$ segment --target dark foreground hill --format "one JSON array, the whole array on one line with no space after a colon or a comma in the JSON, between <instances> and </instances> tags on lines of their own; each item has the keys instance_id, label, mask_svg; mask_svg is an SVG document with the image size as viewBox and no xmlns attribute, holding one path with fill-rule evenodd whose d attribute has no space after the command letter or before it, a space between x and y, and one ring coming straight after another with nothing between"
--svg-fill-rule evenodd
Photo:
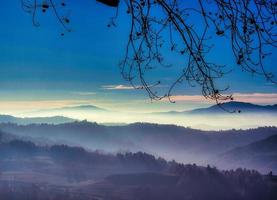
<instances>
[{"instance_id":1,"label":"dark foreground hill","mask_svg":"<svg viewBox=\"0 0 277 200\"><path fill-rule=\"evenodd\" d=\"M64 145L58 145L43 147L37 146L32 142L17 140L11 140L8 142L0 142L0 197L4 200L48 200L52 199L67 200L90 200L94 199L115 200L121 199L136 200L190 200L212 200L216 199L233 200L258 200L265 199L272 200L277 198L277 185L276 178L272 175L263 176L256 171L243 169L227 171L221 171L213 167L202 167L195 165L186 165L174 162L175 161L168 162L161 158L156 158L152 155L140 152L136 153L109 154L105 154L98 152L89 152L82 148L78 147L71 147Z\"/></svg>"}]
</instances>

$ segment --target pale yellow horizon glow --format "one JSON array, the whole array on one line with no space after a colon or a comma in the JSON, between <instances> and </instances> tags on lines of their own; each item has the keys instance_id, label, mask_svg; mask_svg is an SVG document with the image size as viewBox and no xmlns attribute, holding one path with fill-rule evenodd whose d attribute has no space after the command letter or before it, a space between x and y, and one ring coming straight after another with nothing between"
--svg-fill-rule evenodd
<instances>
[{"instance_id":1,"label":"pale yellow horizon glow","mask_svg":"<svg viewBox=\"0 0 277 200\"><path fill-rule=\"evenodd\" d=\"M179 96L176 104L171 104L168 102L162 101L151 103L149 101L137 100L130 101L97 100L72 100L68 99L60 100L36 100L24 101L20 100L16 101L0 101L0 114L5 114L12 115L16 117L39 117L62 116L69 117L78 120L86 120L99 123L128 123L143 122L163 124L171 124L207 130L212 130L237 128L254 128L260 126L277 126L277 114L268 114L261 116L252 116L252 114L238 114L221 116L201 116L179 115L170 115L158 114L152 115L148 113L155 112L162 112L170 110L182 110L184 104L189 104L193 102L188 108L207 107L209 102L205 101L200 101L201 96ZM264 103L269 103L274 104L277 99L277 94L263 94L258 93L254 94L242 94L238 95L240 100L252 99L252 103L256 98L255 102ZM80 105L92 105L109 110L109 112L96 111L92 110L59 110L59 108L79 106Z\"/></svg>"},{"instance_id":2,"label":"pale yellow horizon glow","mask_svg":"<svg viewBox=\"0 0 277 200\"><path fill-rule=\"evenodd\" d=\"M234 93L233 96L235 101L251 103L256 104L268 104L272 105L273 104L277 104L277 93ZM203 96L199 95L178 95L174 96L171 96L171 99L176 102L196 102L200 103L201 102L209 103L213 103L213 101L208 99L205 99ZM163 99L163 101L166 101L166 99Z\"/></svg>"},{"instance_id":3,"label":"pale yellow horizon glow","mask_svg":"<svg viewBox=\"0 0 277 200\"><path fill-rule=\"evenodd\" d=\"M149 99L133 100L124 100L102 99L68 99L46 100L4 100L0 100L0 114L19 114L47 109L53 109L71 106L88 105L93 105L102 108L114 111L124 112L145 113L157 112L176 111L181 111L188 110L201 107L206 107L210 105L214 104L214 102L206 99L200 95L179 95L175 96L172 96L172 100L176 101L176 104L169 103L167 98L163 99L163 100L151 103ZM257 104L277 104L277 93L233 93L235 101L247 102Z\"/></svg>"}]
</instances>

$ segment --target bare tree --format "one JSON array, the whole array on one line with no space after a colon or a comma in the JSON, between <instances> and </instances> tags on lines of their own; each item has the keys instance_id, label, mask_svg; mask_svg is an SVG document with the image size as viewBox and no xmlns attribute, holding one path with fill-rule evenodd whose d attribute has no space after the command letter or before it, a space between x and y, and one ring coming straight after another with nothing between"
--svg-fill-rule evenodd
<instances>
[{"instance_id":1,"label":"bare tree","mask_svg":"<svg viewBox=\"0 0 277 200\"><path fill-rule=\"evenodd\" d=\"M276 16L277 2L274 0L194 0L191 6L189 1L181 0L122 0L121 5L119 0L95 0L109 6L117 8L124 3L131 20L129 37L127 39L127 44L124 58L120 65L123 78L128 81L137 89L145 89L152 100L159 100L167 96L172 103L171 96L172 92L176 85L185 81L192 85L196 85L201 86L204 98L215 100L217 104L226 100L233 100L233 96L224 94L228 87L219 89L214 80L222 77L227 73L224 69L224 65L217 64L208 60L207 56L212 50L213 45L210 45L208 41L213 37L225 37L230 43L234 58L237 64L243 70L255 74L263 75L268 81L274 82L272 73L266 71L264 65L264 59L271 54L268 50L276 47ZM172 84L165 95L159 95L156 91L155 86L161 85L160 81L149 83L145 77L146 72L153 68L169 66L164 59L163 51L164 47L183 58L185 66L180 75ZM59 13L68 5L63 1L53 0L21 0L23 9L32 14L33 22L34 26L40 26L36 20L37 10L40 9L44 12L51 8L58 21L66 32L71 32L68 26L70 19ZM116 15L108 26L113 26L117 16ZM133 82L138 79L142 85L139 87ZM192 18L198 18L199 23L193 22Z\"/></svg>"}]
</instances>

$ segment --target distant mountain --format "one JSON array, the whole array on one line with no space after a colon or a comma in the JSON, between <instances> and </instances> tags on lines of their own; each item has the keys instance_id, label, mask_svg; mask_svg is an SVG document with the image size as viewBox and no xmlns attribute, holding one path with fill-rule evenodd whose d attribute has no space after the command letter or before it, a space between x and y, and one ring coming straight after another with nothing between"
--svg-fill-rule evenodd
<instances>
[{"instance_id":1,"label":"distant mountain","mask_svg":"<svg viewBox=\"0 0 277 200\"><path fill-rule=\"evenodd\" d=\"M277 114L277 104L271 105L259 105L250 103L233 101L231 102L222 103L218 105L213 105L209 107L190 110L188 111L175 111L163 112L151 113L154 114L172 115L193 114L229 114L229 112L251 113L273 113Z\"/></svg>"},{"instance_id":2,"label":"distant mountain","mask_svg":"<svg viewBox=\"0 0 277 200\"><path fill-rule=\"evenodd\" d=\"M54 110L69 111L107 111L106 109L100 108L96 106L92 105L80 105L80 106L64 107L56 109Z\"/></svg>"},{"instance_id":3,"label":"distant mountain","mask_svg":"<svg viewBox=\"0 0 277 200\"><path fill-rule=\"evenodd\" d=\"M265 139L257 141L247 145L239 147L236 148L223 154L221 154L219 159L224 162L224 161L228 161L229 164L230 162L230 167L247 167L251 166L254 168L258 168L262 171L265 172L269 172L265 170L272 169L272 171L277 171L277 134L276 134Z\"/></svg>"},{"instance_id":4,"label":"distant mountain","mask_svg":"<svg viewBox=\"0 0 277 200\"><path fill-rule=\"evenodd\" d=\"M76 121L75 119L65 117L61 116L45 117L39 117L21 118L8 115L0 115L0 123L13 123L21 125L34 124L42 124L40 123L55 124L68 123Z\"/></svg>"},{"instance_id":5,"label":"distant mountain","mask_svg":"<svg viewBox=\"0 0 277 200\"><path fill-rule=\"evenodd\" d=\"M228 114L229 113L225 111L247 113L259 112L258 113L264 112L267 113L276 113L277 115L277 104L271 105L258 105L250 103L240 102L233 101L231 102L223 103L218 105L214 105L210 107L206 108L195 109L187 112L185 113L194 114L206 114L217 113L224 114L224 113Z\"/></svg>"},{"instance_id":6,"label":"distant mountain","mask_svg":"<svg viewBox=\"0 0 277 200\"><path fill-rule=\"evenodd\" d=\"M38 114L43 115L41 114L53 115L57 115L57 113L61 113L64 115L70 114L73 115L77 113L84 113L91 114L96 113L94 114L100 113L104 113L109 112L108 110L92 105L80 105L76 106L70 106L47 109L44 109L33 111L27 114Z\"/></svg>"}]
</instances>

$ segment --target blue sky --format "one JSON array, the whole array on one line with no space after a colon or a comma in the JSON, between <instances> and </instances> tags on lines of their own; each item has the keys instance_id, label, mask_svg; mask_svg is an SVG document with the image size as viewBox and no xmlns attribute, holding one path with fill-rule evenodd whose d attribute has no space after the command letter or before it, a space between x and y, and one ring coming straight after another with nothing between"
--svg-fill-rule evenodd
<instances>
[{"instance_id":1,"label":"blue sky","mask_svg":"<svg viewBox=\"0 0 277 200\"><path fill-rule=\"evenodd\" d=\"M199 88L191 88L184 85L177 88L174 95L179 96L199 96L199 100L181 101L174 105L164 101L150 104L147 94L143 91L129 89L129 84L122 79L118 65L124 54L124 50L127 40L129 19L125 12L125 7L120 7L117 27L110 28L106 27L110 19L115 13L115 9L109 8L93 1L85 0L81 3L77 1L69 1L70 14L72 33L66 33L64 37L59 36L63 31L51 13L39 14L38 20L41 26L37 28L32 25L31 16L21 9L20 0L15 1L5 1L0 8L0 22L1 26L0 37L0 101L8 103L15 101L27 102L44 101L59 101L80 103L89 103L112 108L115 104L121 109L133 109L138 102L142 109L147 110L156 109L177 110L186 109L208 103L198 95L201 95ZM265 95L277 93L277 87L268 83L261 77L255 77L241 72L235 64L228 48L227 40L221 39L210 57L220 63L226 64L235 71L219 81L221 85L230 85L230 92L241 94L265 93ZM179 74L181 61L173 56L169 58L178 67L157 71L151 79L171 80ZM277 75L277 70L275 61L276 49L274 54L267 62L265 67ZM277 99L273 99L271 104Z\"/></svg>"}]
</instances>

